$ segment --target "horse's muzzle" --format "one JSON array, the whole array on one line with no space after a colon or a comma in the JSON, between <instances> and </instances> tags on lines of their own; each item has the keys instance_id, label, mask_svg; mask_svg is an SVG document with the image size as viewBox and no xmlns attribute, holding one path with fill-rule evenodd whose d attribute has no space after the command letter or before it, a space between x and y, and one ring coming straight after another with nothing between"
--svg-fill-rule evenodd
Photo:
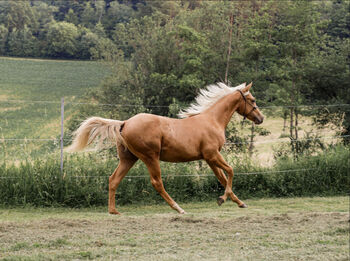
<instances>
[{"instance_id":1,"label":"horse's muzzle","mask_svg":"<svg viewBox=\"0 0 350 261\"><path fill-rule=\"evenodd\" d=\"M254 121L254 123L258 125L262 123L263 123L264 117L262 116L258 117L256 117Z\"/></svg>"}]
</instances>

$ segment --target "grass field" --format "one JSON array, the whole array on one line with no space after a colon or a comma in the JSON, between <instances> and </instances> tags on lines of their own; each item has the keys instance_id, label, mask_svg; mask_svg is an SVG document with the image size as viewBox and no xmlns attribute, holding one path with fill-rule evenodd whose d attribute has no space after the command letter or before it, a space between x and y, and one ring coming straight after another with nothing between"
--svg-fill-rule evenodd
<instances>
[{"instance_id":1,"label":"grass field","mask_svg":"<svg viewBox=\"0 0 350 261\"><path fill-rule=\"evenodd\" d=\"M83 61L46 60L34 59L6 58L0 56L0 70L1 74L0 89L0 139L4 138L9 139L29 139L28 141L7 141L6 147L9 153L15 148L14 155L10 158L26 158L27 154L18 155L17 152L31 151L31 149L39 147L47 141L29 141L32 139L56 139L60 132L60 106L61 97L64 97L66 101L79 101L79 99L87 90L98 87L102 79L107 75L108 71L104 66L97 62ZM65 105L65 117L68 118L71 111L75 111L73 105ZM34 103L31 101L41 101Z\"/></svg>"},{"instance_id":2,"label":"grass field","mask_svg":"<svg viewBox=\"0 0 350 261\"><path fill-rule=\"evenodd\" d=\"M349 260L349 197L315 197L310 198L261 199L244 201L249 205L249 209L239 209L229 201L219 208L214 201L208 202L181 204L188 214L178 215L164 204L156 206L132 205L120 207L121 216L112 216L106 213L106 208L80 209L52 208L23 208L0 209L0 257L4 260L77 260L85 259L108 260L328 260Z\"/></svg>"},{"instance_id":3,"label":"grass field","mask_svg":"<svg viewBox=\"0 0 350 261\"><path fill-rule=\"evenodd\" d=\"M97 87L106 74L107 70L101 64L96 62L76 61L58 61L52 60L20 59L0 58L0 69L1 73L0 90L0 105L1 131L0 135L9 138L52 138L59 134L59 128L52 129L50 126L59 124L60 114L60 102L62 96L67 100L79 99L88 89ZM32 103L29 101L49 101L41 103Z\"/></svg>"}]
</instances>

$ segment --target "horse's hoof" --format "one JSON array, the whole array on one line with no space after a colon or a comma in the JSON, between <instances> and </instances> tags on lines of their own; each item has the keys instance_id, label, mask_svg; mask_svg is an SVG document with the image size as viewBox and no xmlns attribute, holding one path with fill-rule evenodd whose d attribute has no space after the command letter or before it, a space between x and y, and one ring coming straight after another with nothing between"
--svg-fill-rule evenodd
<instances>
[{"instance_id":1,"label":"horse's hoof","mask_svg":"<svg viewBox=\"0 0 350 261\"><path fill-rule=\"evenodd\" d=\"M225 202L224 199L223 200L220 196L217 200L218 207L219 206L220 206Z\"/></svg>"},{"instance_id":2,"label":"horse's hoof","mask_svg":"<svg viewBox=\"0 0 350 261\"><path fill-rule=\"evenodd\" d=\"M243 204L238 207L242 208L247 208L248 207L244 202Z\"/></svg>"},{"instance_id":3,"label":"horse's hoof","mask_svg":"<svg viewBox=\"0 0 350 261\"><path fill-rule=\"evenodd\" d=\"M121 213L116 210L111 210L110 209L109 214L116 215L121 215Z\"/></svg>"}]
</instances>

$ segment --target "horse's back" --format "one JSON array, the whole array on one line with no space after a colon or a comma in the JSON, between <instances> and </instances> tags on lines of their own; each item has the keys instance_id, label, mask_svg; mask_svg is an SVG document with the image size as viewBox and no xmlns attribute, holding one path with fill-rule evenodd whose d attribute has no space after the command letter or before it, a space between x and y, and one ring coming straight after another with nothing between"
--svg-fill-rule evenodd
<instances>
[{"instance_id":1,"label":"horse's back","mask_svg":"<svg viewBox=\"0 0 350 261\"><path fill-rule=\"evenodd\" d=\"M161 128L160 128L164 121L171 120L170 118L160 116L152 114L142 113L141 113L132 117L126 121L125 122L124 127L125 135L130 136L129 138L136 137L136 136L141 137L149 136L149 135L157 137L162 134L161 133Z\"/></svg>"}]
</instances>

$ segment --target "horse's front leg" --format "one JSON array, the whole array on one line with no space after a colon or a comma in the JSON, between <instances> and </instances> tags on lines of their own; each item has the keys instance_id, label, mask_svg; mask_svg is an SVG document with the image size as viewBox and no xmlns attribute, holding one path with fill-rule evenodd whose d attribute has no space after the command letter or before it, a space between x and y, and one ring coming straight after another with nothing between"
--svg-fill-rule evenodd
<instances>
[{"instance_id":1,"label":"horse's front leg","mask_svg":"<svg viewBox=\"0 0 350 261\"><path fill-rule=\"evenodd\" d=\"M230 167L219 152L216 153L207 159L206 160L208 164L211 168L221 184L225 187L225 194L219 197L217 202L219 206L226 201L227 197L230 197L233 202L237 203L238 206L242 208L246 208L248 206L243 202L233 193L232 188L233 177L234 175L232 167ZM225 170L228 176L228 178L226 178L226 177L222 170Z\"/></svg>"}]
</instances>

